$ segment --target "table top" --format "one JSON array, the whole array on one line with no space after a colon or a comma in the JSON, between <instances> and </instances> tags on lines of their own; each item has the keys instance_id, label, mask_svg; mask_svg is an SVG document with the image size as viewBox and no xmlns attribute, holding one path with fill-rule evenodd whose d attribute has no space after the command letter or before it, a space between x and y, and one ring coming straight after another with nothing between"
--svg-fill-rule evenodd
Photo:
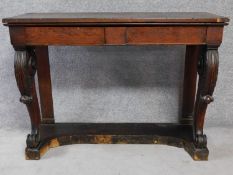
<instances>
[{"instance_id":1,"label":"table top","mask_svg":"<svg viewBox=\"0 0 233 175\"><path fill-rule=\"evenodd\" d=\"M64 23L62 24L77 23L226 23L230 20L226 17L220 16L213 14L205 12L128 12L118 13L102 12L100 13L28 13L17 16L12 17L3 19L2 21L4 25L19 25L36 24L40 25L47 24L59 24Z\"/></svg>"}]
</instances>

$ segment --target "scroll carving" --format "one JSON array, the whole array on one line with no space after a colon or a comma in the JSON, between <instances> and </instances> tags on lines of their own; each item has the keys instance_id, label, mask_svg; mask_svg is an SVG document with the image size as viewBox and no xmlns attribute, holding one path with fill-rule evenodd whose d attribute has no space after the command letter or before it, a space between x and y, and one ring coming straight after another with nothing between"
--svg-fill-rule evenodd
<instances>
[{"instance_id":1,"label":"scroll carving","mask_svg":"<svg viewBox=\"0 0 233 175\"><path fill-rule=\"evenodd\" d=\"M198 89L196 99L195 110L194 114L195 120L195 139L197 147L201 148L206 147L207 141L206 135L203 134L203 130L205 115L207 107L207 105L213 101L214 99L212 96L213 94L217 79L218 72L219 58L217 47L207 47L203 53L204 53L202 57L200 59L198 72L199 76Z\"/></svg>"},{"instance_id":2,"label":"scroll carving","mask_svg":"<svg viewBox=\"0 0 233 175\"><path fill-rule=\"evenodd\" d=\"M35 86L34 78L36 71L36 58L33 49L26 49L24 50L16 51L15 54L14 69L15 67L15 75L18 88L21 94L20 101L21 102L25 104L26 104L29 114L31 121L31 134L28 135L27 144L27 146L32 148L33 147L37 146L39 142L39 134L38 129L39 131L40 117L40 112L36 93Z\"/></svg>"}]
</instances>

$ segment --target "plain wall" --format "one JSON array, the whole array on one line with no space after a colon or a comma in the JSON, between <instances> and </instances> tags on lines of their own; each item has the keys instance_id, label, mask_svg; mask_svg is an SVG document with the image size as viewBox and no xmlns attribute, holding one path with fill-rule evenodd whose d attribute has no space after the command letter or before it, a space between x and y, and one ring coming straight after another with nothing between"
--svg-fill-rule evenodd
<instances>
[{"instance_id":1,"label":"plain wall","mask_svg":"<svg viewBox=\"0 0 233 175\"><path fill-rule=\"evenodd\" d=\"M69 122L177 122L181 107L182 88L185 46L120 46L114 47L110 46L104 47L55 47L51 46L49 50L53 88L54 104L56 121ZM205 11L228 17L233 20L233 0L160 0L87 0L83 1L79 0L24 0L20 1L14 0L0 0L0 18L8 17L24 13L33 12L150 12L161 11L165 12L174 11L182 12L199 11ZM25 105L21 104L19 100L20 95L15 82L13 65L14 55L14 50L10 43L8 28L1 25L0 32L0 128L9 128L24 129L30 127L29 120ZM233 53L232 47L233 43L233 32L232 21L230 25L225 27L223 43L219 49L220 59L220 63L218 80L214 95L215 101L209 105L206 117L206 125L233 125L233 61L232 57Z\"/></svg>"}]
</instances>

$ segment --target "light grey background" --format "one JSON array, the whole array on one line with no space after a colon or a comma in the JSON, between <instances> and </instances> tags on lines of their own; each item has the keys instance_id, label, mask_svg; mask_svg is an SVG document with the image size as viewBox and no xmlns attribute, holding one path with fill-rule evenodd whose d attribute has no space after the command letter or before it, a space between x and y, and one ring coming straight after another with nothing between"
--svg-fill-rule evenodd
<instances>
[{"instance_id":1,"label":"light grey background","mask_svg":"<svg viewBox=\"0 0 233 175\"><path fill-rule=\"evenodd\" d=\"M71 174L154 174L193 174L232 174L233 152L232 148L233 100L233 49L233 28L231 23L225 28L223 43L219 50L220 56L220 66L217 86L214 94L215 102L208 107L206 122L207 127L206 132L208 136L208 143L210 151L210 162L193 162L189 156L183 150L172 147L148 145L79 145L57 148L50 151L39 162L31 161L24 161L25 136L30 130L29 118L25 106L18 101L20 96L14 79L13 64L14 51L9 41L8 28L0 25L0 164L0 174L47 174L62 174L66 173ZM158 47L153 46L147 47L129 47L50 47L51 69L53 88L55 115L57 121L72 122L176 122L179 115L180 107L179 99L181 98L184 60L184 46L170 47L166 46ZM0 18L12 16L28 12L125 12L176 11L206 11L233 18L233 0L95 0L0 0Z\"/></svg>"}]
</instances>

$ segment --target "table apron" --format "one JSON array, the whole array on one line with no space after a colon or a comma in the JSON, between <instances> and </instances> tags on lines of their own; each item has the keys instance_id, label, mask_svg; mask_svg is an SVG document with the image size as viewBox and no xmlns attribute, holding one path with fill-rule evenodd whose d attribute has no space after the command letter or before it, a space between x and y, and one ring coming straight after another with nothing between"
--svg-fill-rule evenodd
<instances>
[{"instance_id":1,"label":"table apron","mask_svg":"<svg viewBox=\"0 0 233 175\"><path fill-rule=\"evenodd\" d=\"M63 26L58 27L54 26L50 27L33 26L11 26L10 29L11 43L16 46L23 46L28 45L32 46L41 45L71 45L75 46L90 45L166 45L174 44L191 45L202 45L207 44L220 45L222 40L223 26L154 26L126 27L122 26L118 27L91 27Z\"/></svg>"}]
</instances>

